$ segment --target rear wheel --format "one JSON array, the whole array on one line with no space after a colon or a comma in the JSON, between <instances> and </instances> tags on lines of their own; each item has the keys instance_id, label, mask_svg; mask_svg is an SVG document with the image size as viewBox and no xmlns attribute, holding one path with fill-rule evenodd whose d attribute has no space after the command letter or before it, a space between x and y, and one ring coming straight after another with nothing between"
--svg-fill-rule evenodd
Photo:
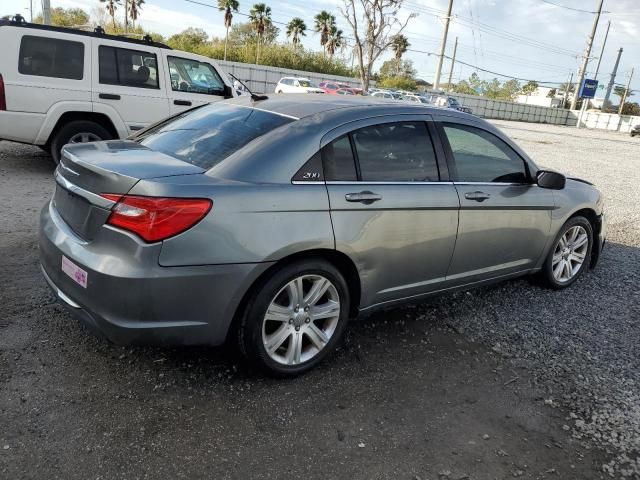
<instances>
[{"instance_id":1,"label":"rear wheel","mask_svg":"<svg viewBox=\"0 0 640 480\"><path fill-rule=\"evenodd\" d=\"M276 272L258 289L247 305L239 327L239 342L241 351L250 362L269 373L278 376L294 376L309 370L322 361L338 344L348 321L350 299L346 283L340 272L331 264L321 259L296 262Z\"/></svg>"},{"instance_id":2,"label":"rear wheel","mask_svg":"<svg viewBox=\"0 0 640 480\"><path fill-rule=\"evenodd\" d=\"M546 285L552 288L559 289L566 288L576 281L581 274L587 269L590 261L593 241L593 232L591 224L585 217L577 216L567 221L558 234L545 262L541 274Z\"/></svg>"},{"instance_id":3,"label":"rear wheel","mask_svg":"<svg viewBox=\"0 0 640 480\"><path fill-rule=\"evenodd\" d=\"M60 128L52 139L50 146L50 152L55 163L58 164L60 160L62 147L69 143L82 143L112 139L114 137L104 127L94 122L85 120L76 120L68 123Z\"/></svg>"}]
</instances>

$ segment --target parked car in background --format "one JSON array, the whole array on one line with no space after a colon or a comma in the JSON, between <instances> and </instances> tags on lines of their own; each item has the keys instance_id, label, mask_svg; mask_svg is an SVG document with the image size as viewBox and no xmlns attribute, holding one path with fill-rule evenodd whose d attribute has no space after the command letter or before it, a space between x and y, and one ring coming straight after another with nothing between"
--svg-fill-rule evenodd
<instances>
[{"instance_id":1,"label":"parked car in background","mask_svg":"<svg viewBox=\"0 0 640 480\"><path fill-rule=\"evenodd\" d=\"M560 289L570 286L598 260L606 232L602 195L592 184L539 168L519 147L491 123L453 110L358 96L274 95L256 102L245 96L214 105L202 106L154 125L128 140L66 146L55 174L56 190L40 216L39 251L44 277L63 306L115 343L204 344L217 346L230 337L252 363L276 375L297 375L315 366L338 345L350 318L364 312L536 272L549 287Z\"/></svg>"},{"instance_id":2,"label":"parked car in background","mask_svg":"<svg viewBox=\"0 0 640 480\"><path fill-rule=\"evenodd\" d=\"M50 152L55 162L59 162L62 146L71 143L124 138L165 117L202 104L216 102L236 95L227 76L213 60L195 54L174 50L150 39L138 40L105 34L99 29L92 32L27 23L17 15L13 21L0 20L0 43L2 50L0 57L0 138L39 146Z\"/></svg>"},{"instance_id":3,"label":"parked car in background","mask_svg":"<svg viewBox=\"0 0 640 480\"><path fill-rule=\"evenodd\" d=\"M630 132L630 136L633 137L637 135L639 135L640 137L640 124L638 124L633 127Z\"/></svg>"},{"instance_id":4,"label":"parked car in background","mask_svg":"<svg viewBox=\"0 0 640 480\"><path fill-rule=\"evenodd\" d=\"M390 92L386 91L374 91L374 92L370 94L370 96L376 98L395 99L394 95Z\"/></svg>"},{"instance_id":5,"label":"parked car in background","mask_svg":"<svg viewBox=\"0 0 640 480\"><path fill-rule=\"evenodd\" d=\"M347 91L353 94L362 94L362 89L348 85L348 84L338 82L324 81L319 84L319 87L323 89L325 93L332 94L348 94L343 92Z\"/></svg>"},{"instance_id":6,"label":"parked car in background","mask_svg":"<svg viewBox=\"0 0 640 480\"><path fill-rule=\"evenodd\" d=\"M472 109L461 105L456 98L449 95L443 94L435 94L430 97L430 103L436 106L448 108L460 111L465 113L472 114Z\"/></svg>"},{"instance_id":7,"label":"parked car in background","mask_svg":"<svg viewBox=\"0 0 640 480\"><path fill-rule=\"evenodd\" d=\"M350 89L339 88L335 93L339 95L355 95L355 93Z\"/></svg>"},{"instance_id":8,"label":"parked car in background","mask_svg":"<svg viewBox=\"0 0 640 480\"><path fill-rule=\"evenodd\" d=\"M413 94L409 94L407 95L403 95L402 99L405 101L424 104L429 106L429 101L425 98L419 95Z\"/></svg>"},{"instance_id":9,"label":"parked car in background","mask_svg":"<svg viewBox=\"0 0 640 480\"><path fill-rule=\"evenodd\" d=\"M308 79L300 77L284 77L280 79L275 88L275 93L326 93L323 89L316 86Z\"/></svg>"}]
</instances>

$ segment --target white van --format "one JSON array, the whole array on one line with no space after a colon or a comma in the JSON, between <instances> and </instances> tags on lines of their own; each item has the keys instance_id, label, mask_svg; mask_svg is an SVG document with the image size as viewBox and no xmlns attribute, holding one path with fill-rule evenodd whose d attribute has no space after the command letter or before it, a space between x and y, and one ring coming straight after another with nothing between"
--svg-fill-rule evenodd
<instances>
[{"instance_id":1,"label":"white van","mask_svg":"<svg viewBox=\"0 0 640 480\"><path fill-rule=\"evenodd\" d=\"M126 137L150 124L189 108L235 96L231 82L217 64L209 58L171 49L148 38L137 40L104 34L102 29L90 32L26 23L19 15L12 20L0 20L0 138L40 146L50 152L57 164L63 144Z\"/></svg>"}]
</instances>

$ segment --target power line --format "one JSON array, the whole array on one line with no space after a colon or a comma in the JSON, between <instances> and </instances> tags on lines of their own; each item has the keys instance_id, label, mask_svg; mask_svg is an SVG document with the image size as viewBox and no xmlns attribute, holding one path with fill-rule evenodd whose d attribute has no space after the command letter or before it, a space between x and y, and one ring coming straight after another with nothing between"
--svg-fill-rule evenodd
<instances>
[{"instance_id":1,"label":"power line","mask_svg":"<svg viewBox=\"0 0 640 480\"><path fill-rule=\"evenodd\" d=\"M577 12L583 13L594 14L598 12L596 11L590 11L567 6L554 3L548 0L539 0L542 2L556 7L565 9ZM604 11L602 13L611 13L613 12Z\"/></svg>"}]
</instances>

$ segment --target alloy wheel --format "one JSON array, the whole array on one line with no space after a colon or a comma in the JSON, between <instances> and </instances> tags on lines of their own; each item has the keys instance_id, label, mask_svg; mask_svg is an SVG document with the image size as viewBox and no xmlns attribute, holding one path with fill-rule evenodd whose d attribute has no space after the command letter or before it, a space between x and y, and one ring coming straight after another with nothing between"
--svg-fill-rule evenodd
<instances>
[{"instance_id":1,"label":"alloy wheel","mask_svg":"<svg viewBox=\"0 0 640 480\"><path fill-rule=\"evenodd\" d=\"M84 143L98 141L103 140L99 136L93 133L89 132L79 132L74 135L70 138L68 143L74 144L77 143Z\"/></svg>"},{"instance_id":2,"label":"alloy wheel","mask_svg":"<svg viewBox=\"0 0 640 480\"><path fill-rule=\"evenodd\" d=\"M272 360L285 365L298 365L311 359L326 347L336 330L340 318L341 306L338 291L332 282L322 275L300 275L286 284L274 297L268 307L262 323L262 339L265 350Z\"/></svg>"},{"instance_id":3,"label":"alloy wheel","mask_svg":"<svg viewBox=\"0 0 640 480\"><path fill-rule=\"evenodd\" d=\"M554 250L552 261L552 270L554 279L560 283L566 283L576 276L585 261L589 245L589 238L587 232L584 227L577 225L568 229L560 238Z\"/></svg>"}]
</instances>

